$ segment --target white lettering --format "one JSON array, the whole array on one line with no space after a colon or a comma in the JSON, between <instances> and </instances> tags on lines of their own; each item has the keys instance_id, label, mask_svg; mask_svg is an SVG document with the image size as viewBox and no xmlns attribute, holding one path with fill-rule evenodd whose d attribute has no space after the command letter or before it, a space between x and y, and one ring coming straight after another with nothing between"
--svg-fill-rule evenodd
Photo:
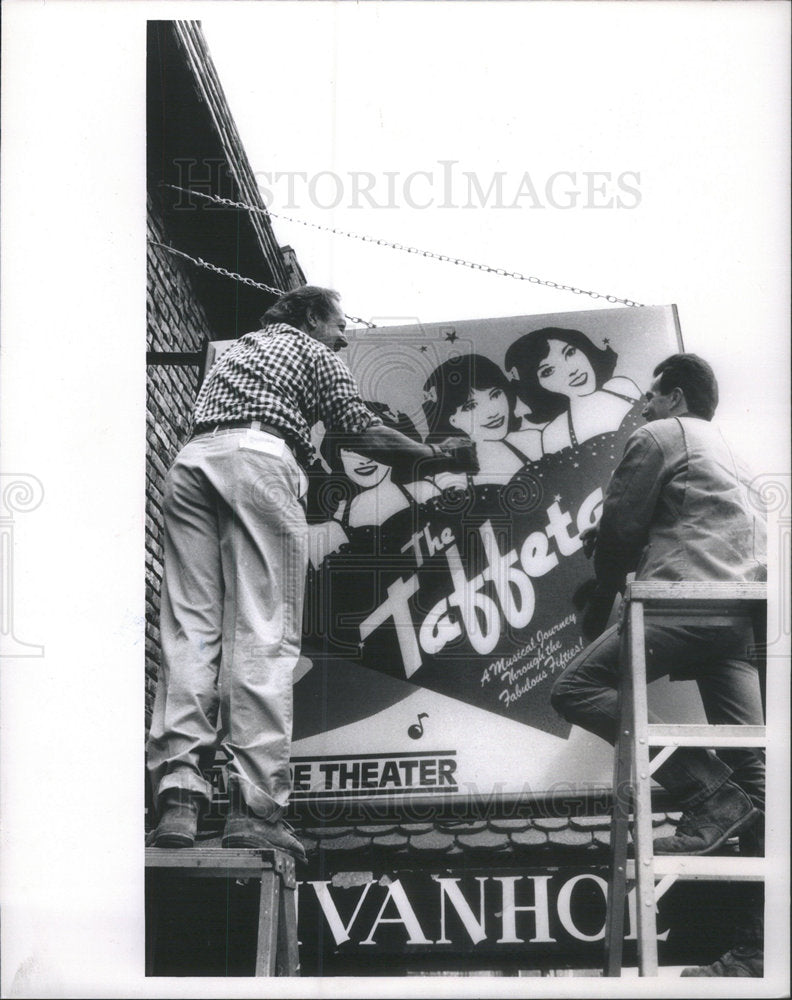
<instances>
[{"instance_id":1,"label":"white lettering","mask_svg":"<svg viewBox=\"0 0 792 1000\"><path fill-rule=\"evenodd\" d=\"M607 882L602 878L598 876L584 873L576 876L565 882L558 894L557 908L559 918L563 926L573 937L583 941L594 941L602 939L605 934L605 923L600 931L593 935L586 934L579 930L572 919L571 906L572 893L577 884L586 879L593 881L602 889L603 898L607 900Z\"/></svg>"},{"instance_id":2,"label":"white lettering","mask_svg":"<svg viewBox=\"0 0 792 1000\"><path fill-rule=\"evenodd\" d=\"M419 640L421 648L427 653L433 655L440 652L446 644L458 638L461 634L461 626L452 620L449 614L449 604L448 599L443 599L428 613L419 630Z\"/></svg>"},{"instance_id":3,"label":"white lettering","mask_svg":"<svg viewBox=\"0 0 792 1000\"><path fill-rule=\"evenodd\" d=\"M319 881L307 883L313 886L315 892L323 913L332 932L336 946L350 940L349 932L357 916L373 882L367 882L364 887L348 925L344 925L329 891L330 881Z\"/></svg>"},{"instance_id":4,"label":"white lettering","mask_svg":"<svg viewBox=\"0 0 792 1000\"><path fill-rule=\"evenodd\" d=\"M534 616L536 599L532 578L542 577L559 564L559 556L550 550L550 539L555 539L560 555L569 557L583 547L578 534L569 532L573 522L571 514L560 507L560 497L547 508L547 525L544 531L533 531L522 543L518 557L516 548L502 554L491 520L478 528L488 564L482 572L468 581L454 533L446 526L436 536L428 525L413 534L400 551L413 553L419 569L426 559L445 552L453 587L452 595L434 605L418 628L414 625L408 602L420 587L417 575L396 581L388 587L388 598L359 626L362 641L391 618L394 623L406 677L411 677L422 665L421 651L435 656L449 643L465 634L476 653L484 655L492 652L501 637L504 618L515 629L525 628ZM598 488L586 497L577 512L576 523L578 532L597 523L603 500L602 490ZM546 665L557 670L556 661ZM493 584L494 596L487 588ZM458 608L458 617L451 612Z\"/></svg>"},{"instance_id":5,"label":"white lettering","mask_svg":"<svg viewBox=\"0 0 792 1000\"><path fill-rule=\"evenodd\" d=\"M513 628L522 628L528 625L533 615L535 607L535 597L530 578L520 570L512 568L517 561L517 554L513 549L505 556L501 555L498 542L489 520L479 529L490 567L484 575L493 581L502 608L508 622Z\"/></svg>"},{"instance_id":6,"label":"white lettering","mask_svg":"<svg viewBox=\"0 0 792 1000\"><path fill-rule=\"evenodd\" d=\"M375 945L374 934L381 923L393 924L400 923L404 925L408 935L407 944L433 944L431 940L425 937L400 880L396 880L388 885L388 893L376 918L367 939L360 941L361 945ZM383 914L391 899L399 912L399 917L384 918Z\"/></svg>"},{"instance_id":7,"label":"white lettering","mask_svg":"<svg viewBox=\"0 0 792 1000\"><path fill-rule=\"evenodd\" d=\"M415 594L419 588L417 575L413 575L406 580L399 579L388 587L388 598L360 624L361 639L365 640L369 635L388 620L393 619L406 676L410 677L421 665L421 656L408 604L409 598Z\"/></svg>"},{"instance_id":8,"label":"white lettering","mask_svg":"<svg viewBox=\"0 0 792 1000\"><path fill-rule=\"evenodd\" d=\"M420 567L423 565L423 559L420 547L420 539L422 536L421 532L416 532L411 537L409 541L401 548L400 552L405 553L411 548L415 557L417 566Z\"/></svg>"},{"instance_id":9,"label":"white lettering","mask_svg":"<svg viewBox=\"0 0 792 1000\"><path fill-rule=\"evenodd\" d=\"M636 896L636 889L632 888L627 894L628 914L628 933L625 937L625 940L637 940L637 919ZM658 914L657 904L657 900L663 896L672 883L666 881L666 879L662 879L657 884L655 890L655 914ZM662 933L657 933L657 940L666 941L670 932L670 927Z\"/></svg>"},{"instance_id":10,"label":"white lettering","mask_svg":"<svg viewBox=\"0 0 792 1000\"><path fill-rule=\"evenodd\" d=\"M496 877L494 880L502 882L502 937L498 939L498 943L523 943L523 939L516 935L516 913L528 911L535 913L536 935L530 942L540 942L553 943L556 939L550 936L548 894L548 886L551 876L527 876L534 884L534 906L515 906L515 883L524 876Z\"/></svg>"},{"instance_id":11,"label":"white lettering","mask_svg":"<svg viewBox=\"0 0 792 1000\"><path fill-rule=\"evenodd\" d=\"M457 546L453 545L446 551L453 583L455 588L449 599L450 606L459 608L468 638L474 649L481 654L491 653L500 638L501 620L495 601L479 591L484 583L484 573L480 574L469 582L466 577Z\"/></svg>"},{"instance_id":12,"label":"white lettering","mask_svg":"<svg viewBox=\"0 0 792 1000\"><path fill-rule=\"evenodd\" d=\"M549 541L546 533L537 531L530 534L523 543L520 553L520 561L526 573L532 577L539 577L544 575L559 564L557 554L549 552Z\"/></svg>"},{"instance_id":13,"label":"white lettering","mask_svg":"<svg viewBox=\"0 0 792 1000\"><path fill-rule=\"evenodd\" d=\"M442 551L442 531L440 539L431 534L429 525L426 525L423 530L424 537L426 542L428 556L430 557L438 552Z\"/></svg>"},{"instance_id":14,"label":"white lettering","mask_svg":"<svg viewBox=\"0 0 792 1000\"><path fill-rule=\"evenodd\" d=\"M587 528L595 526L599 522L601 515L601 509L603 502L603 493L601 488L597 488L588 496L584 500L579 509L576 521L577 531L580 533Z\"/></svg>"},{"instance_id":15,"label":"white lettering","mask_svg":"<svg viewBox=\"0 0 792 1000\"><path fill-rule=\"evenodd\" d=\"M440 937L436 943L441 944L452 943L446 936L446 910L445 901L447 896L460 918L471 940L475 944L486 939L485 924L485 912L484 887L487 877L476 877L479 884L479 916L477 920L470 906L457 885L462 880L458 878L443 878L434 876L440 886L441 894Z\"/></svg>"},{"instance_id":16,"label":"white lettering","mask_svg":"<svg viewBox=\"0 0 792 1000\"><path fill-rule=\"evenodd\" d=\"M571 515L567 511L562 511L558 502L554 502L547 510L549 524L545 530L548 536L556 539L560 553L565 556L571 555L583 546L578 536L573 537L568 534L567 529L572 522Z\"/></svg>"}]
</instances>

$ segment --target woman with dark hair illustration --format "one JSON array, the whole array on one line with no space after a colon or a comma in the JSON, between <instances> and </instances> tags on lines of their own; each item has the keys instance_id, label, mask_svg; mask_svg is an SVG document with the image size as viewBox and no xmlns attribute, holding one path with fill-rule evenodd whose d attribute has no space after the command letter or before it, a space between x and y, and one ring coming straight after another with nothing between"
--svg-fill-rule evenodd
<instances>
[{"instance_id":1,"label":"woman with dark hair illustration","mask_svg":"<svg viewBox=\"0 0 792 1000\"><path fill-rule=\"evenodd\" d=\"M406 483L393 478L393 470L390 466L359 454L347 446L343 435L325 435L320 446L321 455L333 474L343 473L351 486L347 499L340 499L330 521L312 526L311 562L316 566L331 552L343 545L355 543L354 548L371 548L372 529L380 527L403 511L414 513L416 507L437 494L438 490L429 479ZM422 440L413 422L403 413L396 414L386 404L366 400L366 406L387 424L416 441ZM390 538L398 542L397 552L410 537L410 532L399 530L403 527L400 523L392 522L385 533L380 532L377 539L379 549L387 547Z\"/></svg>"},{"instance_id":2,"label":"woman with dark hair illustration","mask_svg":"<svg viewBox=\"0 0 792 1000\"><path fill-rule=\"evenodd\" d=\"M506 352L505 368L517 374L516 391L530 410L527 420L541 426L541 448L543 454L554 453L580 444L601 434L616 431L642 393L631 379L613 374L618 356L609 346L599 349L581 331L556 328L543 328L524 335L514 342Z\"/></svg>"},{"instance_id":3,"label":"woman with dark hair illustration","mask_svg":"<svg viewBox=\"0 0 792 1000\"><path fill-rule=\"evenodd\" d=\"M468 354L448 359L435 369L425 383L423 407L429 429L428 441L444 439L450 435L464 434L475 442L480 469L478 473L468 478L474 485L507 482L528 463L541 456L540 431L536 428L520 429L514 410L516 399L515 389L497 364L482 355ZM466 485L464 477L443 474L435 480L449 486L452 479Z\"/></svg>"}]
</instances>

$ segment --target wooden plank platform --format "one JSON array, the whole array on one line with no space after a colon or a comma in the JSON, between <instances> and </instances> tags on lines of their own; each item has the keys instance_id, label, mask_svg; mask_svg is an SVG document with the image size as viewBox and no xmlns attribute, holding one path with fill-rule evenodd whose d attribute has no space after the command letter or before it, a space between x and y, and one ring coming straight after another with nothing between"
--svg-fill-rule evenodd
<instances>
[{"instance_id":1,"label":"wooden plank platform","mask_svg":"<svg viewBox=\"0 0 792 1000\"><path fill-rule=\"evenodd\" d=\"M244 886L259 882L258 911L254 959L256 976L299 976L299 961L297 937L295 861L291 855L275 849L230 849L219 847L202 846L179 849L148 847L145 852L147 882L146 951L147 975L155 975L165 947L166 962L173 961L168 949L184 956L184 926L171 920L167 931L163 931L159 911L163 905L168 906L192 885L191 894L198 892L198 910L217 902L217 892L206 883L213 882L243 892L234 882ZM224 903L221 918L223 941L230 931ZM198 883L204 883L205 887L197 891Z\"/></svg>"},{"instance_id":2,"label":"wooden plank platform","mask_svg":"<svg viewBox=\"0 0 792 1000\"><path fill-rule=\"evenodd\" d=\"M288 888L296 887L295 862L289 854L273 849L236 849L203 847L174 849L149 847L145 852L146 868L181 869L185 875L196 877L258 877L264 870L278 873Z\"/></svg>"}]
</instances>

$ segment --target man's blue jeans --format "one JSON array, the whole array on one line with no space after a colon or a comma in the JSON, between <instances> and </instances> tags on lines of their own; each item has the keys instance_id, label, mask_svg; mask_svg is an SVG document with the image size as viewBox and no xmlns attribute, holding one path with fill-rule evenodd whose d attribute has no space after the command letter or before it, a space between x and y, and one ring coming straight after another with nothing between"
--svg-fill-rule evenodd
<instances>
[{"instance_id":1,"label":"man's blue jeans","mask_svg":"<svg viewBox=\"0 0 792 1000\"><path fill-rule=\"evenodd\" d=\"M646 625L647 681L667 675L672 679L694 679L697 683L709 724L763 724L764 718L757 667L749 659L754 632L749 625L736 624L728 626ZM618 688L620 680L620 638L615 625L580 653L555 682L551 697L554 708L567 720L615 744L618 719ZM755 749L720 750L717 756L710 750L681 747L653 773L656 780L674 794L683 808L695 807L730 778L743 788L758 808L764 810L765 792L765 772L763 752ZM650 722L661 721L650 712Z\"/></svg>"}]
</instances>

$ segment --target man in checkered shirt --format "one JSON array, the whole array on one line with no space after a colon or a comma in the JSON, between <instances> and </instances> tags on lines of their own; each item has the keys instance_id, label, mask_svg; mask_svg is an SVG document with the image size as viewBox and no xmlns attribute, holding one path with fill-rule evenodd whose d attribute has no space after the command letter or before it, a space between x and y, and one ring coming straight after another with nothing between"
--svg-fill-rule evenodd
<instances>
[{"instance_id":1,"label":"man in checkered shirt","mask_svg":"<svg viewBox=\"0 0 792 1000\"><path fill-rule=\"evenodd\" d=\"M440 445L424 445L387 426L364 405L353 377L336 352L346 345L344 316L337 292L307 285L283 296L263 317L263 329L242 337L216 362L196 401L193 434L168 473L164 504L165 538L161 614L162 660L148 745L148 764L159 821L152 843L161 847L188 847L194 843L200 811L211 801L211 787L202 774L213 763L219 739L227 753L231 804L222 843L226 847L280 848L304 860L304 849L281 818L290 792L289 762L292 714L292 673L299 656L307 546L306 518L300 502L308 486L303 469L312 462L311 427L320 419L328 432L343 433L357 452L392 465L414 468L419 462L422 476L441 471L477 471L474 446L454 438Z\"/></svg>"}]
</instances>

